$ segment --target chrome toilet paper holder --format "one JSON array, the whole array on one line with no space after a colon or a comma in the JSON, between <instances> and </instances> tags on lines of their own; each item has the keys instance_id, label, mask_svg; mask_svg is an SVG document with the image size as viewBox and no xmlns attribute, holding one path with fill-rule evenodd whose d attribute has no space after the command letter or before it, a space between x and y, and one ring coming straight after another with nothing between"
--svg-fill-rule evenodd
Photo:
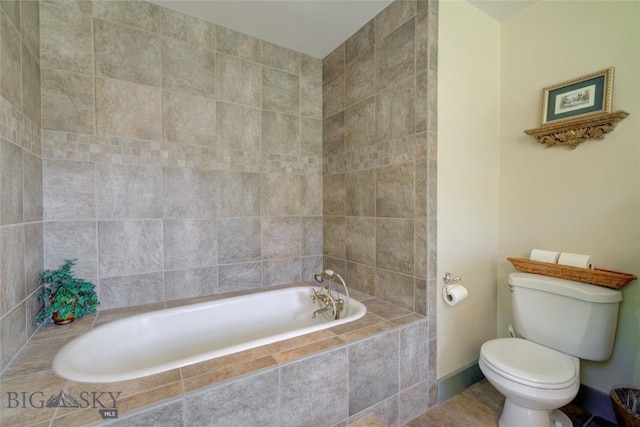
<instances>
[{"instance_id":1,"label":"chrome toilet paper holder","mask_svg":"<svg viewBox=\"0 0 640 427\"><path fill-rule=\"evenodd\" d=\"M452 283L460 282L461 280L462 279L458 276L455 276L455 277L449 272L445 272L443 276L443 281L445 285L448 285Z\"/></svg>"}]
</instances>

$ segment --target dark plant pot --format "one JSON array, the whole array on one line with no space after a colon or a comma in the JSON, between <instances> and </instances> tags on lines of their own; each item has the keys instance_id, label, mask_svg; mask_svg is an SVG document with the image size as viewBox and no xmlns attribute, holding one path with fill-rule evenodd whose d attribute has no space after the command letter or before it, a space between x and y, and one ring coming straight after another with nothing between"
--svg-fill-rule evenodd
<instances>
[{"instance_id":1,"label":"dark plant pot","mask_svg":"<svg viewBox=\"0 0 640 427\"><path fill-rule=\"evenodd\" d=\"M72 312L68 314L66 318L61 318L58 316L59 312L57 311L53 313L52 318L55 324L60 325L62 325L70 323L74 321L75 320L74 316Z\"/></svg>"}]
</instances>

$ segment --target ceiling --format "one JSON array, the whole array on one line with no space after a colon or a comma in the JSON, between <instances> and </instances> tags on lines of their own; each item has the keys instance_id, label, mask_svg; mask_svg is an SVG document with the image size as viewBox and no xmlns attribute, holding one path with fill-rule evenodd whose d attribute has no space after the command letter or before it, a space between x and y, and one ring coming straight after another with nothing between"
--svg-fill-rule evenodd
<instances>
[{"instance_id":1,"label":"ceiling","mask_svg":"<svg viewBox=\"0 0 640 427\"><path fill-rule=\"evenodd\" d=\"M498 21L501 22L533 4L538 0L468 0L469 2L477 7L484 12Z\"/></svg>"},{"instance_id":2,"label":"ceiling","mask_svg":"<svg viewBox=\"0 0 640 427\"><path fill-rule=\"evenodd\" d=\"M389 5L393 0L152 0L151 2L252 36L318 58L323 58ZM474 5L500 22L528 6L535 0L468 0Z\"/></svg>"}]
</instances>

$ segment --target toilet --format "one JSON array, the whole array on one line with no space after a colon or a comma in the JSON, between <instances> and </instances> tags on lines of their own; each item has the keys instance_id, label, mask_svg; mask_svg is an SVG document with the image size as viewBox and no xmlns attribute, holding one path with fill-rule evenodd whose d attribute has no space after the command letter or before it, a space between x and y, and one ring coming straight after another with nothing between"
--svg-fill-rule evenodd
<instances>
[{"instance_id":1,"label":"toilet","mask_svg":"<svg viewBox=\"0 0 640 427\"><path fill-rule=\"evenodd\" d=\"M510 291L516 332L522 338L498 338L484 343L480 350L479 367L487 379L506 399L499 423L499 427L571 427L572 423L567 416L558 409L572 401L578 392L580 384L580 359L602 361L610 357L613 347L618 317L618 308L623 295L619 290L551 277L527 273L518 272L510 274L507 287Z\"/></svg>"}]
</instances>

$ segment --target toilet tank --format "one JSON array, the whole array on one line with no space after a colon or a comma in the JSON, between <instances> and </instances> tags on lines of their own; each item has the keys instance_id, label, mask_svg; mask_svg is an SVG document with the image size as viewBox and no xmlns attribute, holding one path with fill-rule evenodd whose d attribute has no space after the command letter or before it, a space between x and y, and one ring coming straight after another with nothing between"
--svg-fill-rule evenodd
<instances>
[{"instance_id":1,"label":"toilet tank","mask_svg":"<svg viewBox=\"0 0 640 427\"><path fill-rule=\"evenodd\" d=\"M622 294L619 290L541 275L517 272L510 274L509 279L516 333L529 340L579 358L588 360L601 361L609 358L613 347L617 325L619 304L622 299Z\"/></svg>"}]
</instances>

